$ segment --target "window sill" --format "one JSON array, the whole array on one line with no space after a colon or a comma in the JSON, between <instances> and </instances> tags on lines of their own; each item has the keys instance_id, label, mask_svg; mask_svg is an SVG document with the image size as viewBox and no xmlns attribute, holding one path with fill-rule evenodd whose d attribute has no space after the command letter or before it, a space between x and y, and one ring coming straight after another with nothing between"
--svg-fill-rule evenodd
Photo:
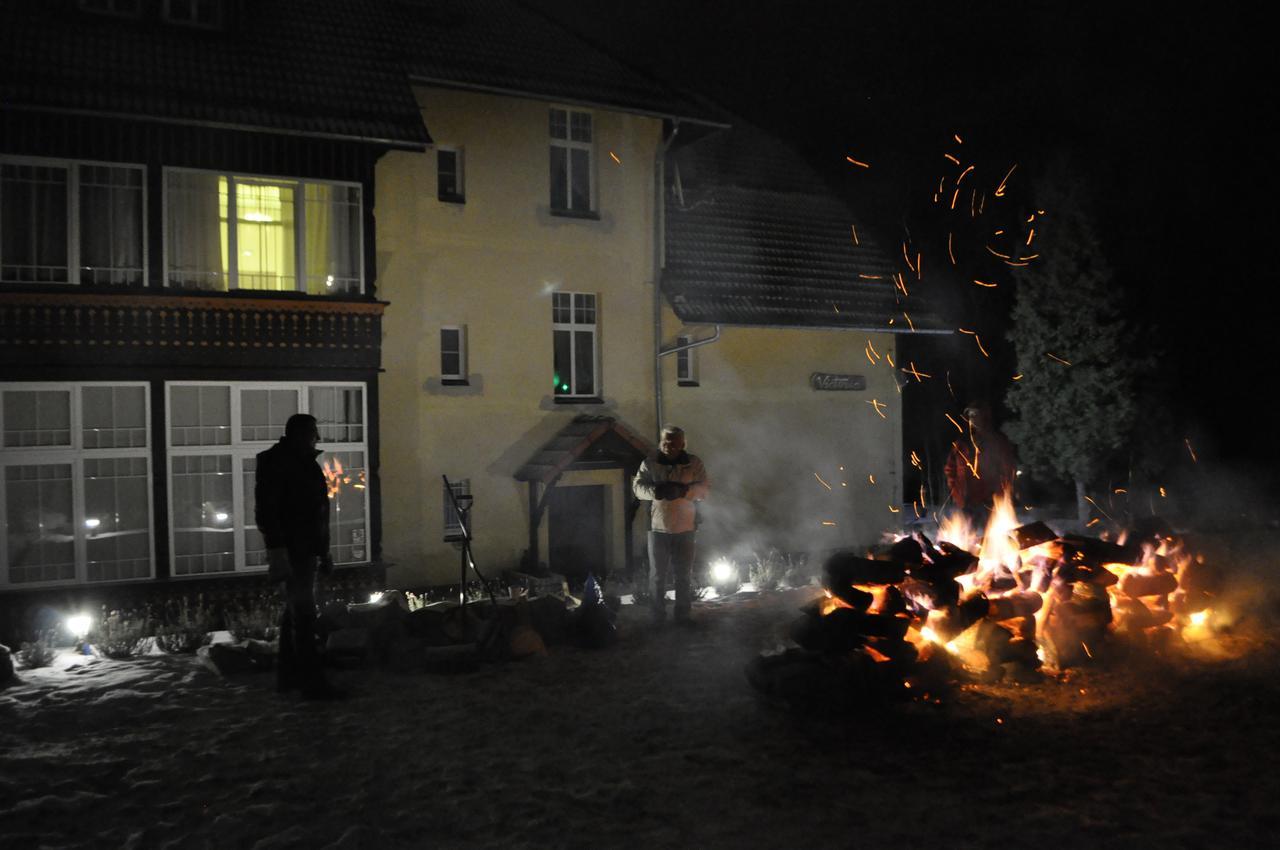
<instances>
[{"instance_id":1,"label":"window sill","mask_svg":"<svg viewBox=\"0 0 1280 850\"><path fill-rule=\"evenodd\" d=\"M597 221L602 220L599 212L591 210L575 210L550 207L549 214L556 217L571 218L585 220Z\"/></svg>"},{"instance_id":2,"label":"window sill","mask_svg":"<svg viewBox=\"0 0 1280 850\"><path fill-rule=\"evenodd\" d=\"M677 383L678 386L683 387L697 387L701 384L697 381L685 380L679 380Z\"/></svg>"},{"instance_id":3,"label":"window sill","mask_svg":"<svg viewBox=\"0 0 1280 850\"><path fill-rule=\"evenodd\" d=\"M465 205L466 201L464 195L439 194L438 198L439 202L458 205Z\"/></svg>"},{"instance_id":4,"label":"window sill","mask_svg":"<svg viewBox=\"0 0 1280 850\"><path fill-rule=\"evenodd\" d=\"M573 404L592 405L600 405L604 403L603 397L573 397L557 396L553 398L556 404L575 405Z\"/></svg>"},{"instance_id":5,"label":"window sill","mask_svg":"<svg viewBox=\"0 0 1280 850\"><path fill-rule=\"evenodd\" d=\"M470 380L463 378L441 378L440 383L443 386L470 386Z\"/></svg>"}]
</instances>

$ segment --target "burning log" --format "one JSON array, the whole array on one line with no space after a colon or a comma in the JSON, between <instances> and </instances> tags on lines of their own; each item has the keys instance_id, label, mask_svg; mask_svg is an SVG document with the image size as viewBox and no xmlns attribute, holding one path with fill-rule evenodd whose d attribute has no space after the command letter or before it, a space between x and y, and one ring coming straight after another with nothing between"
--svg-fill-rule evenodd
<instances>
[{"instance_id":1,"label":"burning log","mask_svg":"<svg viewBox=\"0 0 1280 850\"><path fill-rule=\"evenodd\" d=\"M1093 567L1100 567L1108 563L1131 565L1137 563L1143 554L1142 546L1137 543L1127 543L1123 545L1108 541L1076 535L1066 535L1061 538L1063 549L1063 558L1068 561L1078 561Z\"/></svg>"},{"instance_id":2,"label":"burning log","mask_svg":"<svg viewBox=\"0 0 1280 850\"><path fill-rule=\"evenodd\" d=\"M998 621L1007 620L1020 617L1028 617L1033 615L1042 608L1043 600L1040 594L1032 591L1022 591L988 599L989 606L988 619Z\"/></svg>"},{"instance_id":3,"label":"burning log","mask_svg":"<svg viewBox=\"0 0 1280 850\"><path fill-rule=\"evenodd\" d=\"M1060 561L1056 568L1056 575L1066 582L1083 582L1102 587L1108 587L1117 583L1118 579L1115 573L1101 565L1087 563L1082 561Z\"/></svg>"},{"instance_id":4,"label":"burning log","mask_svg":"<svg viewBox=\"0 0 1280 850\"><path fill-rule=\"evenodd\" d=\"M930 617L929 624L945 641L954 639L980 620L985 618L989 610L989 603L985 595L979 592L968 596L957 605L949 608L939 615Z\"/></svg>"},{"instance_id":5,"label":"burning log","mask_svg":"<svg viewBox=\"0 0 1280 850\"><path fill-rule=\"evenodd\" d=\"M838 585L826 588L833 596L856 611L865 612L871 605L874 600L873 594L848 585Z\"/></svg>"},{"instance_id":6,"label":"burning log","mask_svg":"<svg viewBox=\"0 0 1280 850\"><path fill-rule=\"evenodd\" d=\"M900 583L906 577L906 569L903 564L889 561L867 559L844 552L837 552L828 558L824 566L825 587L856 585L886 585Z\"/></svg>"},{"instance_id":7,"label":"burning log","mask_svg":"<svg viewBox=\"0 0 1280 850\"><path fill-rule=\"evenodd\" d=\"M1057 539L1057 534L1043 522L1038 521L1013 529L1011 535L1018 549L1023 550Z\"/></svg>"},{"instance_id":8,"label":"burning log","mask_svg":"<svg viewBox=\"0 0 1280 850\"><path fill-rule=\"evenodd\" d=\"M933 582L909 577L900 585L901 593L917 610L936 611L945 609L958 603L959 599L960 587L954 580L946 579L941 582Z\"/></svg>"},{"instance_id":9,"label":"burning log","mask_svg":"<svg viewBox=\"0 0 1280 850\"><path fill-rule=\"evenodd\" d=\"M891 561L912 565L918 565L923 563L925 559L925 550L920 541L911 537L905 537L895 542L887 553Z\"/></svg>"},{"instance_id":10,"label":"burning log","mask_svg":"<svg viewBox=\"0 0 1280 850\"><path fill-rule=\"evenodd\" d=\"M1122 593L1133 598L1164 595L1174 592L1178 587L1177 577L1173 573L1163 572L1151 572L1136 570L1130 570L1119 581L1119 588Z\"/></svg>"},{"instance_id":11,"label":"burning log","mask_svg":"<svg viewBox=\"0 0 1280 850\"><path fill-rule=\"evenodd\" d=\"M979 561L978 557L944 540L940 545L940 553L939 557L932 559L934 564L948 569L953 577L970 572L977 567Z\"/></svg>"},{"instance_id":12,"label":"burning log","mask_svg":"<svg viewBox=\"0 0 1280 850\"><path fill-rule=\"evenodd\" d=\"M1173 619L1173 612L1165 608L1151 609L1137 598L1119 598L1117 604L1120 615L1117 625L1119 629L1132 632L1165 625Z\"/></svg>"}]
</instances>

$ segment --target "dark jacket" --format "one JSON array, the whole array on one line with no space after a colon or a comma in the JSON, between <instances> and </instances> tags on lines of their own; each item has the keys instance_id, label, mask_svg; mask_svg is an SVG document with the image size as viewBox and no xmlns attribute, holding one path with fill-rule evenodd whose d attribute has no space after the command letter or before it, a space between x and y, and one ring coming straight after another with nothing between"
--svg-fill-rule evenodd
<instances>
[{"instance_id":1,"label":"dark jacket","mask_svg":"<svg viewBox=\"0 0 1280 850\"><path fill-rule=\"evenodd\" d=\"M258 454L255 484L255 520L268 548L288 547L291 559L323 555L329 551L329 506L328 489L324 474L315 459L321 452L282 438L276 445Z\"/></svg>"}]
</instances>

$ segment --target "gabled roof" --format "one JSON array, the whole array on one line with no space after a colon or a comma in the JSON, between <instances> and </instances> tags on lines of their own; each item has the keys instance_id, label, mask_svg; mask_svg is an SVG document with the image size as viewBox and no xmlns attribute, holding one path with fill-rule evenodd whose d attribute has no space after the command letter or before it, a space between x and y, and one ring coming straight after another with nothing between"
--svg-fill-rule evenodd
<instances>
[{"instance_id":1,"label":"gabled roof","mask_svg":"<svg viewBox=\"0 0 1280 850\"><path fill-rule=\"evenodd\" d=\"M558 476L585 455L598 443L611 439L616 442L620 441L625 450L634 450L636 458L642 458L654 451L654 446L612 417L580 415L567 424L515 473L515 479L522 481L534 481L549 485Z\"/></svg>"},{"instance_id":2,"label":"gabled roof","mask_svg":"<svg viewBox=\"0 0 1280 850\"><path fill-rule=\"evenodd\" d=\"M950 332L935 313L915 295L904 296L892 278L902 270L881 249L871 229L864 228L848 205L787 144L748 124L735 122L734 128L690 145L673 155L682 190L666 193L666 258L661 287L677 317L685 323L839 328L893 332ZM903 281L910 294L912 280Z\"/></svg>"},{"instance_id":3,"label":"gabled roof","mask_svg":"<svg viewBox=\"0 0 1280 850\"><path fill-rule=\"evenodd\" d=\"M624 63L517 0L392 0L381 10L392 17L390 29L396 35L406 70L413 81L512 95L543 98L572 104L613 108L627 112L723 125L718 112L695 96L681 93Z\"/></svg>"},{"instance_id":4,"label":"gabled roof","mask_svg":"<svg viewBox=\"0 0 1280 850\"><path fill-rule=\"evenodd\" d=\"M135 19L80 12L73 0L0 0L0 107L152 119L175 123L243 128L376 142L419 149L430 142L411 89L370 10L382 0L258 0L234 4L235 23L224 32L169 25L154 17L155 4L142 4L150 13Z\"/></svg>"}]
</instances>

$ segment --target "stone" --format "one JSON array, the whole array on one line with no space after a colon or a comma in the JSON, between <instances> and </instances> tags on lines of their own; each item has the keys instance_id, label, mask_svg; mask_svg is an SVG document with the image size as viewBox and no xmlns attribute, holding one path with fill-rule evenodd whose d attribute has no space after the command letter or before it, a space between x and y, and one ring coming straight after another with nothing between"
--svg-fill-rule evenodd
<instances>
[{"instance_id":1,"label":"stone","mask_svg":"<svg viewBox=\"0 0 1280 850\"><path fill-rule=\"evenodd\" d=\"M373 652L373 644L370 632L362 628L343 628L329 634L325 643L324 654L325 660L337 666L349 667L366 665L370 662Z\"/></svg>"}]
</instances>

